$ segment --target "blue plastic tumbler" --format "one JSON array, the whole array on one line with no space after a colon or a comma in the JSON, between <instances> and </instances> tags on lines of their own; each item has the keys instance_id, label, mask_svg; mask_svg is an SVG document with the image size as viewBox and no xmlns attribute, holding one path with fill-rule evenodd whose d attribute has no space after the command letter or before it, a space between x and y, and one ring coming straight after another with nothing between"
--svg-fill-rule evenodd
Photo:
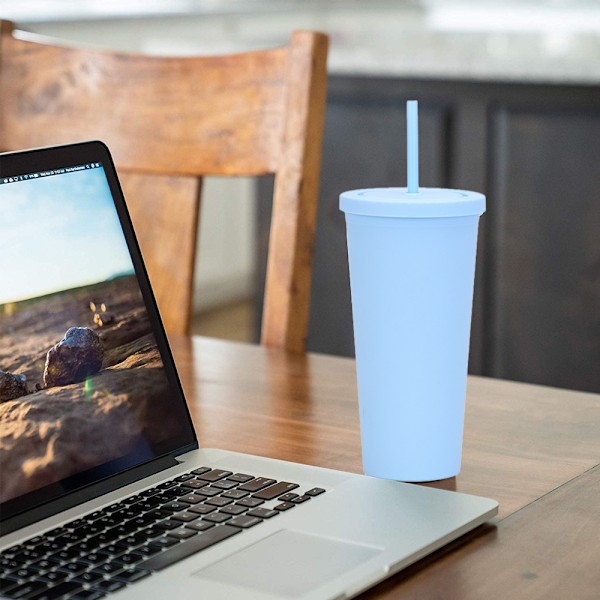
<instances>
[{"instance_id":1,"label":"blue plastic tumbler","mask_svg":"<svg viewBox=\"0 0 600 600\"><path fill-rule=\"evenodd\" d=\"M346 214L346 223L360 412L360 426L364 470L367 475L405 481L431 481L456 475L460 470L475 267L479 218L485 210L485 195L459 190L419 188L418 129L418 104L414 99L406 102L408 187L404 188L381 188L344 192L340 197L340 207Z\"/></svg>"},{"instance_id":2,"label":"blue plastic tumbler","mask_svg":"<svg viewBox=\"0 0 600 600\"><path fill-rule=\"evenodd\" d=\"M363 462L365 474L404 481L438 480L456 475L460 470L468 356L478 225L480 215L485 211L485 197L478 193L458 190L421 188L418 192L408 192L407 187L348 191L340 195L340 207L346 214L347 234L359 399Z\"/></svg>"},{"instance_id":3,"label":"blue plastic tumbler","mask_svg":"<svg viewBox=\"0 0 600 600\"><path fill-rule=\"evenodd\" d=\"M407 104L407 188L384 188L347 191L340 195L340 209L346 213L347 236L359 399L363 463L366 475L406 481L429 481L452 477L460 472L469 343L479 217L485 210L485 197L481 194L462 190L418 188L418 103L410 100Z\"/></svg>"}]
</instances>

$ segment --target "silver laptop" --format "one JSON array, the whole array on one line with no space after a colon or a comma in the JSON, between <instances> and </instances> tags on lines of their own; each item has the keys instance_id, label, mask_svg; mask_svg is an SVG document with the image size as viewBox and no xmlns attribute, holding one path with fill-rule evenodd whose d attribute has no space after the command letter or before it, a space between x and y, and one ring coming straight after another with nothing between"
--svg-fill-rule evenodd
<instances>
[{"instance_id":1,"label":"silver laptop","mask_svg":"<svg viewBox=\"0 0 600 600\"><path fill-rule=\"evenodd\" d=\"M0 155L0 474L1 482L0 595L17 599L94 599L109 596L119 600L179 598L318 599L352 597L496 515L498 503L488 499L216 449L201 448L192 424L109 152L100 141L79 144Z\"/></svg>"}]
</instances>

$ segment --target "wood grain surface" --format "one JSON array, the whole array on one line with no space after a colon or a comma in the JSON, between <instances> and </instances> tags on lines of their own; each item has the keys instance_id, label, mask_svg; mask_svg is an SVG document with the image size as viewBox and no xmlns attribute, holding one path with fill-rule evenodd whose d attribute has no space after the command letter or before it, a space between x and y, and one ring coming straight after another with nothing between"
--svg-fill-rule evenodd
<instances>
[{"instance_id":1,"label":"wood grain surface","mask_svg":"<svg viewBox=\"0 0 600 600\"><path fill-rule=\"evenodd\" d=\"M600 395L569 391L471 376L468 385L462 472L455 479L429 484L493 498L500 502L500 513L492 523L480 528L368 592L365 597L416 598L597 598L600 578L600 501ZM172 348L202 446L222 448L361 473L359 422L354 360L316 354L296 355L269 348L203 338L172 337Z\"/></svg>"}]
</instances>

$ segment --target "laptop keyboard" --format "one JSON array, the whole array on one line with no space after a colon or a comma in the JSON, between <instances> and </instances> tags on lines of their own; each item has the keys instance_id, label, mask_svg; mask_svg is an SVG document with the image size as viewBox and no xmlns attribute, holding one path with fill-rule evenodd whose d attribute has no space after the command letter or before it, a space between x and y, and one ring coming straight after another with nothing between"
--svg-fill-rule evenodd
<instances>
[{"instance_id":1,"label":"laptop keyboard","mask_svg":"<svg viewBox=\"0 0 600 600\"><path fill-rule=\"evenodd\" d=\"M317 487L302 492L295 483L205 467L201 467L35 537L0 553L0 595L12 599L43 600L71 599L75 600L96 600L136 582L178 561L273 518L327 491Z\"/></svg>"}]
</instances>

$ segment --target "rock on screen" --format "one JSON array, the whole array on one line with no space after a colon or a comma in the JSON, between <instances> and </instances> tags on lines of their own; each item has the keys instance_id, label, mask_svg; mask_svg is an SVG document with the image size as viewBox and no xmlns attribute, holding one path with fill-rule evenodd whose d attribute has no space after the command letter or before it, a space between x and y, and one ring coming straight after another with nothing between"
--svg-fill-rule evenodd
<instances>
[{"instance_id":1,"label":"rock on screen","mask_svg":"<svg viewBox=\"0 0 600 600\"><path fill-rule=\"evenodd\" d=\"M0 185L0 455L0 503L133 453L150 454L151 447L176 435L178 427L168 403L168 383L103 167L97 162L94 167Z\"/></svg>"}]
</instances>

